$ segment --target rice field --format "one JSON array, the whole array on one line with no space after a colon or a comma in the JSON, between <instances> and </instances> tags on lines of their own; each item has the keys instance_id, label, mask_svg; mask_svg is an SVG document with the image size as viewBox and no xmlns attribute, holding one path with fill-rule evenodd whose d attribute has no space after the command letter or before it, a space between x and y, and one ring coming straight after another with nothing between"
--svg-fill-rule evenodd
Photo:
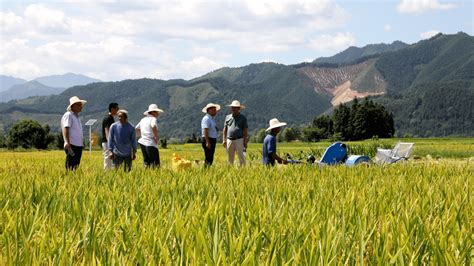
<instances>
[{"instance_id":1,"label":"rice field","mask_svg":"<svg viewBox=\"0 0 474 266\"><path fill-rule=\"evenodd\" d=\"M64 155L61 151L0 152L0 265L73 264L141 264L232 264L237 265L282 264L443 264L472 265L474 256L474 198L474 139L412 139L416 144L412 160L405 163L382 166L376 165L319 167L302 164L268 168L261 166L260 144L252 144L247 151L248 164L245 168L227 167L224 149L218 146L215 164L207 171L198 163L188 171L174 173L171 169L171 155L177 153L189 160L202 160L204 156L199 144L176 145L160 151L162 166L159 170L144 170L139 154L130 173L102 170L101 151L84 152L80 168L72 174L64 171ZM279 154L288 153L296 159L304 159L310 152L319 156L330 143L278 143ZM376 146L393 146L397 140L346 143L352 151L370 155Z\"/></svg>"}]
</instances>

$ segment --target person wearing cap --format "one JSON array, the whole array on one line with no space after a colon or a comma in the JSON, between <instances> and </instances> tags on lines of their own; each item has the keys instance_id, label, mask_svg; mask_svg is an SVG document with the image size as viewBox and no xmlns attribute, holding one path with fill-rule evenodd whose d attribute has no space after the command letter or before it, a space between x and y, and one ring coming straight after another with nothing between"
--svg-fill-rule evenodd
<instances>
[{"instance_id":1,"label":"person wearing cap","mask_svg":"<svg viewBox=\"0 0 474 266\"><path fill-rule=\"evenodd\" d=\"M214 118L220 109L220 105L212 103L208 103L202 110L202 112L207 114L202 118L201 124L202 134L202 146L204 150L205 156L205 166L208 167L212 165L215 151L216 143L218 136L218 129L215 122Z\"/></svg>"},{"instance_id":2,"label":"person wearing cap","mask_svg":"<svg viewBox=\"0 0 474 266\"><path fill-rule=\"evenodd\" d=\"M158 135L157 118L159 114L165 112L155 104L150 104L148 108L144 113L145 117L139 122L135 128L137 135L140 135L140 139L138 141L142 152L144 164L147 169L149 167L154 168L160 166L160 160L158 146Z\"/></svg>"},{"instance_id":3,"label":"person wearing cap","mask_svg":"<svg viewBox=\"0 0 474 266\"><path fill-rule=\"evenodd\" d=\"M226 116L224 125L223 136L223 144L227 151L229 165L234 163L235 152L237 154L240 162L240 166L245 165L245 158L244 153L247 146L248 138L248 126L246 117L240 113L241 108L242 109L246 107L239 102L240 101L235 100L229 105L228 105L231 109L232 113Z\"/></svg>"},{"instance_id":4,"label":"person wearing cap","mask_svg":"<svg viewBox=\"0 0 474 266\"><path fill-rule=\"evenodd\" d=\"M113 168L112 160L109 157L108 138L110 127L115 121L114 117L116 116L119 109L119 107L118 103L110 103L108 109L109 111L107 115L103 118L102 125L102 135L101 139L103 151L104 159L104 169L109 169Z\"/></svg>"},{"instance_id":5,"label":"person wearing cap","mask_svg":"<svg viewBox=\"0 0 474 266\"><path fill-rule=\"evenodd\" d=\"M64 148L66 155L66 160L65 164L66 170L75 170L79 165L81 160L83 147L83 135L81 119L80 120L79 114L82 110L83 106L87 101L79 99L77 96L74 96L69 99L69 105L66 112L62 117L61 121L61 125L64 142Z\"/></svg>"},{"instance_id":6,"label":"person wearing cap","mask_svg":"<svg viewBox=\"0 0 474 266\"><path fill-rule=\"evenodd\" d=\"M263 145L263 152L262 150L263 158L263 164L269 166L274 166L276 161L281 164L288 164L287 160L283 159L277 155L277 140L276 135L281 131L282 127L286 125L286 123L282 122L275 118L274 118L269 121L269 127L265 130L270 133L265 137Z\"/></svg>"},{"instance_id":7,"label":"person wearing cap","mask_svg":"<svg viewBox=\"0 0 474 266\"><path fill-rule=\"evenodd\" d=\"M128 122L128 112L125 110L118 110L117 114L119 121L112 124L110 128L108 141L109 151L109 158L112 159L116 169L120 168L121 165L124 164L124 171L130 171L132 166L132 162L136 157L137 145L136 140L135 129L133 125Z\"/></svg>"}]
</instances>

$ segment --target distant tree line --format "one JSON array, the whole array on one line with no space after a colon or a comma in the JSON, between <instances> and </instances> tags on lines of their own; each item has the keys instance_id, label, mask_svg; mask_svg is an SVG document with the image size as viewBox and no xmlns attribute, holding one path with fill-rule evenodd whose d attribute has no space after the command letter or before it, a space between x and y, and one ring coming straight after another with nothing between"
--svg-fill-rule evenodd
<instances>
[{"instance_id":1,"label":"distant tree line","mask_svg":"<svg viewBox=\"0 0 474 266\"><path fill-rule=\"evenodd\" d=\"M323 115L316 117L308 127L296 128L287 127L277 136L279 141L292 141L297 140L311 142L318 141L322 139L341 140L356 140L369 139L374 137L389 138L394 136L394 122L392 114L386 110L384 106L366 98L363 103L359 103L357 99L354 100L351 106L343 104L336 108L331 116L327 115ZM252 142L262 142L266 134L265 130L262 129L253 133Z\"/></svg>"},{"instance_id":2,"label":"distant tree line","mask_svg":"<svg viewBox=\"0 0 474 266\"><path fill-rule=\"evenodd\" d=\"M283 130L278 136L278 140L288 142L297 140L311 142L318 141L322 139L341 140L356 140L367 139L375 137L386 138L394 137L394 123L392 114L385 110L384 106L366 98L361 104L356 98L351 105L342 104L334 110L332 116L326 115L315 117L310 126L300 128L286 127ZM0 147L6 147L9 149L21 148L26 149L63 149L63 140L61 132L51 132L48 125L41 126L37 121L29 119L27 120L22 120L13 125L6 136L0 135ZM251 142L261 143L267 134L264 129L254 131L251 137ZM190 138L186 138L183 143L197 143L201 142L201 138L193 134ZM167 144L166 138L161 139L161 145L164 149Z\"/></svg>"},{"instance_id":3,"label":"distant tree line","mask_svg":"<svg viewBox=\"0 0 474 266\"><path fill-rule=\"evenodd\" d=\"M51 149L62 148L63 142L62 133L57 133L51 132L50 127L47 125L42 126L36 121L29 119L25 119L27 120L22 120L13 125L6 136L2 135L0 137L0 147L11 149L21 148L26 149Z\"/></svg>"}]
</instances>

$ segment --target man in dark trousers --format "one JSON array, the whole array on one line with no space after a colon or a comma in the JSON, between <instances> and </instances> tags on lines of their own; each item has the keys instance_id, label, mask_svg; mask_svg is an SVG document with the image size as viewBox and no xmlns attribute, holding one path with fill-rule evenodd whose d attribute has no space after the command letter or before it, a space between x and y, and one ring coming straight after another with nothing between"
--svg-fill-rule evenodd
<instances>
[{"instance_id":1,"label":"man in dark trousers","mask_svg":"<svg viewBox=\"0 0 474 266\"><path fill-rule=\"evenodd\" d=\"M109 158L112 159L116 169L120 168L121 165L124 164L124 170L127 172L131 170L132 164L132 160L135 160L136 156L137 146L136 135L134 126L128 122L128 112L125 110L119 110L117 113L119 121L114 123L110 128L108 143L109 149Z\"/></svg>"},{"instance_id":2,"label":"man in dark trousers","mask_svg":"<svg viewBox=\"0 0 474 266\"><path fill-rule=\"evenodd\" d=\"M102 122L102 135L101 139L103 151L104 163L104 169L109 169L113 168L112 160L109 157L109 151L107 141L108 143L108 138L110 127L115 121L114 117L117 113L119 109L119 107L118 103L110 103L108 108L109 112L108 113L104 118Z\"/></svg>"},{"instance_id":3,"label":"man in dark trousers","mask_svg":"<svg viewBox=\"0 0 474 266\"><path fill-rule=\"evenodd\" d=\"M208 103L202 110L202 112L207 114L202 118L201 124L202 134L202 146L204 150L205 156L205 167L212 165L215 151L216 143L218 136L218 132L216 123L214 119L217 113L220 109L220 105L212 103Z\"/></svg>"},{"instance_id":4,"label":"man in dark trousers","mask_svg":"<svg viewBox=\"0 0 474 266\"><path fill-rule=\"evenodd\" d=\"M82 124L80 119L79 114L82 110L83 106L86 102L85 100L81 100L76 96L74 96L69 99L69 105L66 112L63 116L61 120L61 125L64 142L64 148L66 155L66 163L65 161L66 170L75 170L79 165L81 160L83 147L84 145L83 141L83 137Z\"/></svg>"}]
</instances>

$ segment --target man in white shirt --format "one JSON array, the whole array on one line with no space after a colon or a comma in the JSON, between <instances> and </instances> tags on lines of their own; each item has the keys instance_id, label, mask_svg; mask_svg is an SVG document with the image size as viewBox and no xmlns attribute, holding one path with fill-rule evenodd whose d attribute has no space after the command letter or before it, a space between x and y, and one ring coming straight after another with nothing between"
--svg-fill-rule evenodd
<instances>
[{"instance_id":1,"label":"man in white shirt","mask_svg":"<svg viewBox=\"0 0 474 266\"><path fill-rule=\"evenodd\" d=\"M79 166L82 155L83 143L83 137L82 124L80 119L79 114L82 110L83 106L86 102L85 100L81 100L76 96L74 96L69 99L70 103L65 114L63 116L61 120L61 126L63 135L64 143L64 148L66 155L66 163L65 161L66 170L75 170Z\"/></svg>"},{"instance_id":2,"label":"man in white shirt","mask_svg":"<svg viewBox=\"0 0 474 266\"><path fill-rule=\"evenodd\" d=\"M205 156L205 166L208 167L212 165L215 151L216 143L218 136L218 132L216 124L214 118L220 109L220 105L212 103L208 103L202 110L202 112L207 114L202 118L201 124L202 134L202 146L204 150Z\"/></svg>"}]
</instances>

